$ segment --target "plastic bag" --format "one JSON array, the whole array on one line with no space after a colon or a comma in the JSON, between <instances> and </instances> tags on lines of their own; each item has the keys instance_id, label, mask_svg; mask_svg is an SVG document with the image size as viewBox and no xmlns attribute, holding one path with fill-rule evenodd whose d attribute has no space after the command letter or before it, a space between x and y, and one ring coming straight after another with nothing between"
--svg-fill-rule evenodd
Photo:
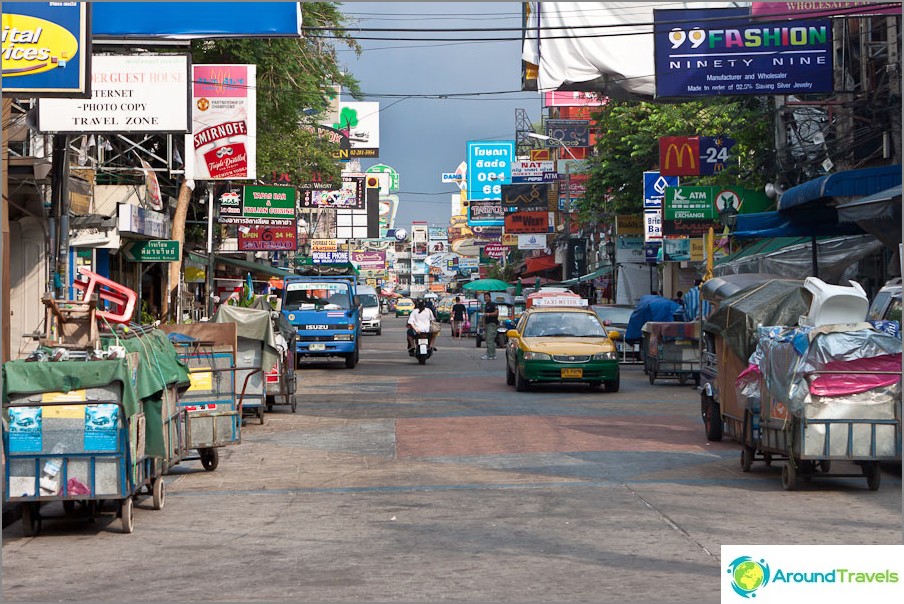
<instances>
[{"instance_id":1,"label":"plastic bag","mask_svg":"<svg viewBox=\"0 0 904 604\"><path fill-rule=\"evenodd\" d=\"M435 320L431 320L431 333L440 333L441 329L441 324L439 321Z\"/></svg>"},{"instance_id":2,"label":"plastic bag","mask_svg":"<svg viewBox=\"0 0 904 604\"><path fill-rule=\"evenodd\" d=\"M465 331L470 331L471 327L471 324L469 320L467 320L464 322L463 329Z\"/></svg>"}]
</instances>

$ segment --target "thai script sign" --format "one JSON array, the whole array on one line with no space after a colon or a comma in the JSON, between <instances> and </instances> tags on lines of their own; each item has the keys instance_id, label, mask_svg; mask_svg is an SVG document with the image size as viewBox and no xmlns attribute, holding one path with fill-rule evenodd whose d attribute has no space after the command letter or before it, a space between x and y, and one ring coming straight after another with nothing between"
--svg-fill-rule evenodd
<instances>
[{"instance_id":1,"label":"thai script sign","mask_svg":"<svg viewBox=\"0 0 904 604\"><path fill-rule=\"evenodd\" d=\"M468 141L467 146L467 192L469 200L501 200L501 186L507 184L511 184L511 164L515 157L514 141Z\"/></svg>"}]
</instances>

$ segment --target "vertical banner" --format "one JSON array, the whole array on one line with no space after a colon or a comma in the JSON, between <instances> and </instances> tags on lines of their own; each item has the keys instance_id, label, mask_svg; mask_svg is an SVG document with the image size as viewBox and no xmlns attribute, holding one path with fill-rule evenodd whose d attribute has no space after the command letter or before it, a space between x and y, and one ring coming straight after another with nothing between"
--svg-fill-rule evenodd
<instances>
[{"instance_id":1,"label":"vertical banner","mask_svg":"<svg viewBox=\"0 0 904 604\"><path fill-rule=\"evenodd\" d=\"M187 145L195 153L186 153L186 176L198 180L243 180L256 178L256 65L193 65L192 134Z\"/></svg>"}]
</instances>

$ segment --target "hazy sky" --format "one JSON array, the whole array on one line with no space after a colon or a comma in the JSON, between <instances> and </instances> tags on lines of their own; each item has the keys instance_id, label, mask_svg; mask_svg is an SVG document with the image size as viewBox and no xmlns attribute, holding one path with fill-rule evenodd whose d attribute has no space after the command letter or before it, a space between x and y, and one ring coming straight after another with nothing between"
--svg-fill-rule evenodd
<instances>
[{"instance_id":1,"label":"hazy sky","mask_svg":"<svg viewBox=\"0 0 904 604\"><path fill-rule=\"evenodd\" d=\"M356 77L365 96L364 100L381 102L380 139L380 156L378 160L362 159L362 170L379 162L388 165L400 172L400 203L395 225L408 228L413 220L423 220L440 225L448 224L450 213L450 195L458 191L457 185L441 183L441 172L453 172L466 157L466 143L470 140L513 140L515 135L515 109L525 109L531 122L540 121L541 97L537 92L520 92L520 36L519 32L486 32L469 31L456 33L432 32L365 32L352 34L360 37L407 38L512 38L509 42L448 42L359 40L364 52L357 59L351 51L339 52L340 62ZM345 14L358 20L357 26L367 28L517 28L521 26L521 2L344 2L341 8ZM426 95L503 92L507 94L472 96L461 99L442 99L386 97L382 95Z\"/></svg>"}]
</instances>

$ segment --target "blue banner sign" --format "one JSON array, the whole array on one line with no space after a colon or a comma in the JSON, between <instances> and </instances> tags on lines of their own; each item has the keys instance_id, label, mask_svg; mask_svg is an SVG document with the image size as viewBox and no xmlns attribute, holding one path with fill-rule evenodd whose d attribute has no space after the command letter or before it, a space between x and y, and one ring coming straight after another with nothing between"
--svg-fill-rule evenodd
<instances>
[{"instance_id":1,"label":"blue banner sign","mask_svg":"<svg viewBox=\"0 0 904 604\"><path fill-rule=\"evenodd\" d=\"M468 141L467 146L467 176L468 200L502 200L502 185L511 184L511 164L515 159L514 141Z\"/></svg>"},{"instance_id":2,"label":"blue banner sign","mask_svg":"<svg viewBox=\"0 0 904 604\"><path fill-rule=\"evenodd\" d=\"M829 19L816 19L774 22L753 22L749 20L748 9L727 9L654 10L656 97L677 97L750 94L759 95L824 93L833 91L832 26Z\"/></svg>"},{"instance_id":3,"label":"blue banner sign","mask_svg":"<svg viewBox=\"0 0 904 604\"><path fill-rule=\"evenodd\" d=\"M145 38L190 39L256 37L301 37L302 16L300 3L290 2L222 2L214 4L207 2L92 2L92 33L97 38Z\"/></svg>"},{"instance_id":4,"label":"blue banner sign","mask_svg":"<svg viewBox=\"0 0 904 604\"><path fill-rule=\"evenodd\" d=\"M643 186L644 208L662 208L666 187L676 187L680 184L680 180L678 176L662 176L659 171L645 171L643 174Z\"/></svg>"},{"instance_id":5,"label":"blue banner sign","mask_svg":"<svg viewBox=\"0 0 904 604\"><path fill-rule=\"evenodd\" d=\"M3 33L2 38L2 92L11 96L40 97L90 98L90 77L91 40L88 30L88 2L4 2L2 8Z\"/></svg>"}]
</instances>

